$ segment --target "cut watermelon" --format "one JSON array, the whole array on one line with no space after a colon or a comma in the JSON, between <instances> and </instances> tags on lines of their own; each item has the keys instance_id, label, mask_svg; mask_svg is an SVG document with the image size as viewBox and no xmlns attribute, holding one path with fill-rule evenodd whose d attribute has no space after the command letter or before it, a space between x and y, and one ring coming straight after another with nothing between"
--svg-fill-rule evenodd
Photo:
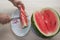
<instances>
[{"instance_id":1,"label":"cut watermelon","mask_svg":"<svg viewBox=\"0 0 60 40\"><path fill-rule=\"evenodd\" d=\"M46 8L41 11L38 11L33 14L31 18L31 22L33 26L34 29L39 36L49 38L47 37L51 37L55 35L59 32L59 17L58 13L54 10L50 8Z\"/></svg>"},{"instance_id":2,"label":"cut watermelon","mask_svg":"<svg viewBox=\"0 0 60 40\"><path fill-rule=\"evenodd\" d=\"M21 5L19 6L20 10L20 19L23 27L21 28L26 28L28 25L28 21L25 10L24 10L22 6Z\"/></svg>"}]
</instances>

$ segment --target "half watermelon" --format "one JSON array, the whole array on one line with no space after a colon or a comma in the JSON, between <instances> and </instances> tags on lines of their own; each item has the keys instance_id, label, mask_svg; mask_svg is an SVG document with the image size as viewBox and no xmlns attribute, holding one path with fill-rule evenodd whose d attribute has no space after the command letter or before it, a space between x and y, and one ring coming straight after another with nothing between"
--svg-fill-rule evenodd
<instances>
[{"instance_id":1,"label":"half watermelon","mask_svg":"<svg viewBox=\"0 0 60 40\"><path fill-rule=\"evenodd\" d=\"M40 11L37 11L32 15L31 20L32 26L37 34L42 37L44 38L48 38L53 36L57 34L59 32L59 28L60 24L59 26L60 21L59 23L59 17L58 13L54 10L50 8L46 8Z\"/></svg>"}]
</instances>

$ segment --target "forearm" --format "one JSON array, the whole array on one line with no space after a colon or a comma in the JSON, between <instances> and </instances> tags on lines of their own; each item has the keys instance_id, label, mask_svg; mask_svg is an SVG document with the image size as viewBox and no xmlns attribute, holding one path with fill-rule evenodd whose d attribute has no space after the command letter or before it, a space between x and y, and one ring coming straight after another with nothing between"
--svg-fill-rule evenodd
<instances>
[{"instance_id":1,"label":"forearm","mask_svg":"<svg viewBox=\"0 0 60 40\"><path fill-rule=\"evenodd\" d=\"M9 0L11 3L19 9L19 6L17 5L21 5L23 8L24 9L25 9L24 4L19 0Z\"/></svg>"},{"instance_id":2,"label":"forearm","mask_svg":"<svg viewBox=\"0 0 60 40\"><path fill-rule=\"evenodd\" d=\"M21 1L19 0L8 0L11 2L15 5L19 2Z\"/></svg>"}]
</instances>

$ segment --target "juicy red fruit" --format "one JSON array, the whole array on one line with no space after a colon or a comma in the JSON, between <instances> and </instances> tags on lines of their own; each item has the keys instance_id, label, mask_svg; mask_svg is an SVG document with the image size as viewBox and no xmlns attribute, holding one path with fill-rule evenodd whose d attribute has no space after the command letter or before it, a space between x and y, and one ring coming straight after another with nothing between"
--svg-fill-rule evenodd
<instances>
[{"instance_id":1,"label":"juicy red fruit","mask_svg":"<svg viewBox=\"0 0 60 40\"><path fill-rule=\"evenodd\" d=\"M58 22L57 23L57 18L53 11L48 9L44 10L40 12L36 12L35 15L35 19L38 26L41 31L46 34L51 33L56 31ZM37 19L37 20L36 21L36 19Z\"/></svg>"},{"instance_id":2,"label":"juicy red fruit","mask_svg":"<svg viewBox=\"0 0 60 40\"><path fill-rule=\"evenodd\" d=\"M20 19L23 27L21 28L24 28L28 26L28 21L25 10L23 9L22 5L19 6L20 10L19 8L20 12Z\"/></svg>"}]
</instances>

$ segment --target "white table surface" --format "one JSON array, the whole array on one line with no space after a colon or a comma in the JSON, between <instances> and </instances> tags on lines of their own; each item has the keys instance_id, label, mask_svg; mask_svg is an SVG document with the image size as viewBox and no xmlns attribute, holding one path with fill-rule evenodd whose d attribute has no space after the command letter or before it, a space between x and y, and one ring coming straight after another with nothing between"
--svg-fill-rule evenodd
<instances>
[{"instance_id":1,"label":"white table surface","mask_svg":"<svg viewBox=\"0 0 60 40\"><path fill-rule=\"evenodd\" d=\"M57 34L57 35L50 39L44 39L40 37L39 37L34 33L32 29L30 29L30 30L27 35L26 35L23 37L19 37L14 34L11 29L11 24L9 23L10 24L1 25L0 23L0 40L60 40L60 33ZM37 0L32 0L34 1L30 0L22 0L22 1L24 4L26 8L26 11L28 16L31 16L32 12L36 10L34 9L38 10L36 9L40 9L46 7L50 7L55 8L60 14L60 4L59 6L60 0L52 0L54 1L50 0L46 1L48 0L39 0L41 1ZM12 3L7 0L0 0L0 13L7 13L11 16L15 10L19 10L17 8L12 5ZM39 4L41 5L38 5ZM28 11L27 12L27 10L28 10ZM32 27L31 26L31 28L32 28Z\"/></svg>"}]
</instances>

